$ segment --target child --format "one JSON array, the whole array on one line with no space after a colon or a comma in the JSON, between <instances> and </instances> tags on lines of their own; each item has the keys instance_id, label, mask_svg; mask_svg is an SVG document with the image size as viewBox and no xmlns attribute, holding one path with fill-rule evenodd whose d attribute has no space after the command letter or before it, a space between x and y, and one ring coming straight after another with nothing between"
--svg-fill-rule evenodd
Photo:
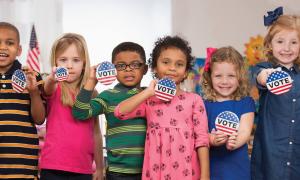
<instances>
[{"instance_id":1,"label":"child","mask_svg":"<svg viewBox=\"0 0 300 180\"><path fill-rule=\"evenodd\" d=\"M12 88L12 76L15 71L21 69L23 65L15 58L20 55L22 50L20 45L19 30L13 25L6 22L0 22L0 84L1 82L0 91L0 179L8 179L12 178L19 179L37 179L38 169L38 159L39 141L35 124L43 124L45 117L45 108L40 93L40 89L42 85L42 79L40 75L30 70L26 70L27 85L26 89L21 93L15 92ZM39 108L39 112L35 110Z\"/></svg>"},{"instance_id":2,"label":"child","mask_svg":"<svg viewBox=\"0 0 300 180\"><path fill-rule=\"evenodd\" d=\"M75 98L81 88L88 78L90 65L87 47L84 38L80 35L71 33L67 33L57 39L52 48L51 55L51 63L53 70L45 80L44 91L47 101L47 119L45 143L41 155L41 180L66 179L72 179L81 180L92 179L92 164L94 158L96 163L96 169L95 178L102 178L102 141L99 128L99 123L98 119L88 119L84 122L77 121L72 115L72 107L75 101ZM57 67L64 67L68 69L69 75L66 81L61 82L57 82L54 76Z\"/></svg>"},{"instance_id":3,"label":"child","mask_svg":"<svg viewBox=\"0 0 300 180\"><path fill-rule=\"evenodd\" d=\"M202 88L205 95L205 105L208 117L210 136L210 164L211 180L250 180L250 162L248 156L247 140L249 140L253 124L255 108L254 100L249 95L247 72L244 67L243 57L232 47L224 47L211 52L208 56L204 69L202 83ZM231 135L227 135L216 127L215 121L222 118L224 119L227 117L235 117L239 124L237 132L231 131L227 132Z\"/></svg>"},{"instance_id":4,"label":"child","mask_svg":"<svg viewBox=\"0 0 300 180\"><path fill-rule=\"evenodd\" d=\"M143 76L147 71L147 67L145 63L145 50L139 45L132 42L123 42L114 48L112 55L112 63L114 63L117 71L117 80L120 82L112 89L103 91L95 98L91 100L91 94L97 83L95 75L96 67L95 65L91 70L90 77L78 96L74 107L73 108L73 115L79 119L83 119L96 116L100 114L104 114L107 121L107 130L106 141L108 168L107 166L106 178L110 180L127 179L131 179L136 180L141 179L142 166L143 162L144 146L146 127L146 121L142 118L135 118L130 121L121 121L115 117L113 113L116 105L122 101L132 96L141 90L140 83Z\"/></svg>"},{"instance_id":5,"label":"child","mask_svg":"<svg viewBox=\"0 0 300 180\"><path fill-rule=\"evenodd\" d=\"M145 151L143 169L143 179L151 179L155 180L166 179L199 179L201 170L201 179L209 179L209 173L208 150L209 143L207 129L207 118L203 102L200 96L195 94L182 91L179 87L180 83L186 78L191 66L191 62L193 59L188 42L177 36L167 36L160 39L156 42L150 60L150 64L154 73L157 78L169 77L177 84L177 92L175 97L169 102L165 102L154 96L156 80L153 80L148 88L140 93L120 103L115 110L115 115L123 120L135 117L146 117L148 125L145 146ZM198 159L199 157L201 166L200 167Z\"/></svg>"},{"instance_id":6,"label":"child","mask_svg":"<svg viewBox=\"0 0 300 180\"><path fill-rule=\"evenodd\" d=\"M300 58L299 54L300 50L300 16L282 15L273 21L264 40L264 44L267 49L268 62L262 63L257 65L257 80L260 96L259 119L254 139L254 144L251 162L251 169L252 179L259 180L291 180L300 179L300 104ZM276 95L267 90L266 85L266 80L269 74L279 67L283 71L289 74L293 80L291 89L287 92L280 95Z\"/></svg>"}]
</instances>

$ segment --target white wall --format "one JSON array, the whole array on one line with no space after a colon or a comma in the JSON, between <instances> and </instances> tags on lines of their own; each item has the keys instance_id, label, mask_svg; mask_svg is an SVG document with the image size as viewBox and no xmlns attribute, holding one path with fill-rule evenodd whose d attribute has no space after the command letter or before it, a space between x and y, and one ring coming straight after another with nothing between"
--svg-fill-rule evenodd
<instances>
[{"instance_id":1,"label":"white wall","mask_svg":"<svg viewBox=\"0 0 300 180\"><path fill-rule=\"evenodd\" d=\"M263 24L263 15L267 14L267 11L273 10L279 6L283 6L284 10L284 14L292 13L296 13L300 14L300 0L252 0L250 1L244 0L185 0L172 0L172 34L179 34L186 38L191 44L194 54L198 57L206 57L206 48L210 46L217 47L230 45L234 47L242 53L244 52L244 44L248 42L250 37L259 35L257 34L265 35L267 29Z\"/></svg>"},{"instance_id":2,"label":"white wall","mask_svg":"<svg viewBox=\"0 0 300 180\"><path fill-rule=\"evenodd\" d=\"M32 24L36 24L35 25L38 41L40 46L41 54L42 68L42 72L49 72L50 69L49 56L52 42L58 35L62 33L62 5L61 0L0 0L0 21L6 21L11 23L15 25L19 29L20 33L21 44L23 48L22 55L18 58L24 65L26 60L29 46L30 36Z\"/></svg>"},{"instance_id":3,"label":"white wall","mask_svg":"<svg viewBox=\"0 0 300 180\"><path fill-rule=\"evenodd\" d=\"M103 61L111 61L111 52L115 46L124 41L132 41L138 43L144 47L146 52L146 57L148 60L154 42L157 38L171 33L171 0L109 0L87 0L83 1L79 0L63 0L63 32L74 32L82 34L86 39L88 46L91 60L91 64L95 65ZM149 72L143 80L142 85L148 85L151 78ZM100 91L109 87L99 85L98 88Z\"/></svg>"}]
</instances>

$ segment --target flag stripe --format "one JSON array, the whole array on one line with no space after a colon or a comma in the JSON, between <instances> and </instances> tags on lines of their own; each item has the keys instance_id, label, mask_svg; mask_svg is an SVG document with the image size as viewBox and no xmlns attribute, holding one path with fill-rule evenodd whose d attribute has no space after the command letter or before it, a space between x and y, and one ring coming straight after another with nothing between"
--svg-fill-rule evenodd
<instances>
[{"instance_id":1,"label":"flag stripe","mask_svg":"<svg viewBox=\"0 0 300 180\"><path fill-rule=\"evenodd\" d=\"M32 27L30 41L29 45L29 49L26 62L27 62L27 65L32 69L39 72L40 70L40 64L39 60L40 52L38 44L37 39L36 33L34 25Z\"/></svg>"}]
</instances>

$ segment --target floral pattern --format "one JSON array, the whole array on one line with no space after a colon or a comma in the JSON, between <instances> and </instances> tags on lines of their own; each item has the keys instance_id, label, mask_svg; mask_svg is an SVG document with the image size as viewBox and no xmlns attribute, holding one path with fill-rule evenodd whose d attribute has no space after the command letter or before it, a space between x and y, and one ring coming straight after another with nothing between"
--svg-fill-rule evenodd
<instances>
[{"instance_id":1,"label":"floral pattern","mask_svg":"<svg viewBox=\"0 0 300 180\"><path fill-rule=\"evenodd\" d=\"M145 146L145 150L143 170L143 179L149 180L151 179L160 180L190 179L192 180L200 178L200 168L197 153L197 147L204 146L209 146L207 120L205 108L201 97L196 94L184 92L179 95L174 97L171 101L167 103L154 97L149 98L132 112L127 114L120 114L117 106L115 113L115 115L121 119L126 119L138 116L146 117L148 126L147 131L147 136Z\"/></svg>"}]
</instances>

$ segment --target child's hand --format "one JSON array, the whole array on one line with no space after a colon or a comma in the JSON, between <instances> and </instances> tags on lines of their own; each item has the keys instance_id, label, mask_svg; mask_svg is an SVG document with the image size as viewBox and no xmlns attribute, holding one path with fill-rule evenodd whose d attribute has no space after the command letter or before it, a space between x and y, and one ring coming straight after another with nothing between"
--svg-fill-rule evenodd
<instances>
[{"instance_id":1,"label":"child's hand","mask_svg":"<svg viewBox=\"0 0 300 180\"><path fill-rule=\"evenodd\" d=\"M228 136L222 132L220 131L215 131L215 129L212 129L211 133L210 134L210 141L212 146L219 146L223 145L227 142L228 138Z\"/></svg>"},{"instance_id":2,"label":"child's hand","mask_svg":"<svg viewBox=\"0 0 300 180\"><path fill-rule=\"evenodd\" d=\"M96 73L96 69L98 65L94 65L96 66L91 66L90 69L89 80L91 80L95 82L96 84L97 82Z\"/></svg>"},{"instance_id":3,"label":"child's hand","mask_svg":"<svg viewBox=\"0 0 300 180\"><path fill-rule=\"evenodd\" d=\"M274 72L278 70L276 69L271 68L267 69L263 69L258 75L257 78L257 82L261 85L266 86L266 82L269 75Z\"/></svg>"},{"instance_id":4,"label":"child's hand","mask_svg":"<svg viewBox=\"0 0 300 180\"><path fill-rule=\"evenodd\" d=\"M155 95L155 87L157 83L157 80L152 80L149 85L145 90L149 96L150 97L154 95Z\"/></svg>"},{"instance_id":5,"label":"child's hand","mask_svg":"<svg viewBox=\"0 0 300 180\"><path fill-rule=\"evenodd\" d=\"M36 80L35 72L27 67L23 67L23 71L25 72L26 78L26 88L30 94L31 93L37 91L38 91L38 84Z\"/></svg>"},{"instance_id":6,"label":"child's hand","mask_svg":"<svg viewBox=\"0 0 300 180\"><path fill-rule=\"evenodd\" d=\"M91 66L90 69L90 73L86 83L84 86L85 89L88 90L94 90L95 87L98 81L97 80L96 75L96 71L97 65L93 66Z\"/></svg>"},{"instance_id":7,"label":"child's hand","mask_svg":"<svg viewBox=\"0 0 300 180\"><path fill-rule=\"evenodd\" d=\"M238 134L239 133L235 132L230 135L226 144L226 148L229 150L235 150L237 145L237 138Z\"/></svg>"},{"instance_id":8,"label":"child's hand","mask_svg":"<svg viewBox=\"0 0 300 180\"><path fill-rule=\"evenodd\" d=\"M51 81L49 82L57 82L57 81L55 77L56 72L57 68L58 67L52 67L52 69L50 73L46 78L48 78L46 79Z\"/></svg>"}]
</instances>

